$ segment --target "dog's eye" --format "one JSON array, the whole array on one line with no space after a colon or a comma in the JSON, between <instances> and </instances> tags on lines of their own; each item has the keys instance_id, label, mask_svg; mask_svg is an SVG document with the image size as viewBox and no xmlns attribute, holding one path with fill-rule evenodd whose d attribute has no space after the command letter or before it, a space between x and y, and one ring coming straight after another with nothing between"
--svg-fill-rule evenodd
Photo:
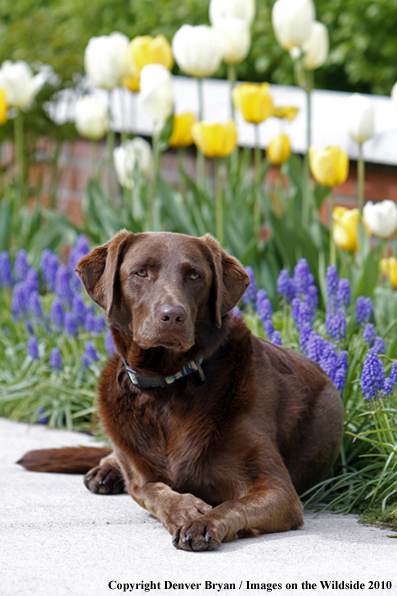
<instances>
[{"instance_id":1,"label":"dog's eye","mask_svg":"<svg viewBox=\"0 0 397 596\"><path fill-rule=\"evenodd\" d=\"M137 275L140 277L147 277L148 275L147 270L143 269L141 269L137 271L136 274Z\"/></svg>"},{"instance_id":2,"label":"dog's eye","mask_svg":"<svg viewBox=\"0 0 397 596\"><path fill-rule=\"evenodd\" d=\"M200 275L198 273L194 272L192 272L189 277L190 277L191 280L195 280L199 279Z\"/></svg>"}]
</instances>

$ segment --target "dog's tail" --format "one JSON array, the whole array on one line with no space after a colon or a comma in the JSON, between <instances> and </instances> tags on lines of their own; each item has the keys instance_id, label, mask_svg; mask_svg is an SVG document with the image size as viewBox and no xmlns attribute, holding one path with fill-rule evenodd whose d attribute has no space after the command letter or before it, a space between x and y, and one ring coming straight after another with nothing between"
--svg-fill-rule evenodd
<instances>
[{"instance_id":1,"label":"dog's tail","mask_svg":"<svg viewBox=\"0 0 397 596\"><path fill-rule=\"evenodd\" d=\"M66 447L62 448L35 450L27 452L17 463L28 470L34 471L54 473L80 474L84 474L99 464L101 459L112 453L111 449L96 447Z\"/></svg>"}]
</instances>

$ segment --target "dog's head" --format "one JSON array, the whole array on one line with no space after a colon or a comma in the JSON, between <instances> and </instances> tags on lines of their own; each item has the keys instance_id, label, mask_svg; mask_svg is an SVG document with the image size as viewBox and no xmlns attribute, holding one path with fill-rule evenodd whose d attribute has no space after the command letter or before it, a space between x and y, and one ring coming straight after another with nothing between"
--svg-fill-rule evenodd
<instances>
[{"instance_id":1,"label":"dog's head","mask_svg":"<svg viewBox=\"0 0 397 596\"><path fill-rule=\"evenodd\" d=\"M195 344L197 332L209 333L212 326L220 328L222 324L222 317L238 303L249 284L249 278L241 264L222 250L218 242L209 234L199 238L173 233L145 233L135 234L122 230L106 244L95 249L78 263L76 271L90 298L106 311L110 323L127 335L143 349L162 347L185 352Z\"/></svg>"}]
</instances>

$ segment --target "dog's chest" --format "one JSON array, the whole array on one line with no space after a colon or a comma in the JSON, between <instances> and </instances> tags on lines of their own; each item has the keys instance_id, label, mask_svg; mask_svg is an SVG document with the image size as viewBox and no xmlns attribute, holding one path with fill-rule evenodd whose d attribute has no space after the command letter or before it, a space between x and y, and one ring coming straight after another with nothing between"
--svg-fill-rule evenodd
<instances>
[{"instance_id":1,"label":"dog's chest","mask_svg":"<svg viewBox=\"0 0 397 596\"><path fill-rule=\"evenodd\" d=\"M224 437L210 411L203 413L202 409L195 406L194 400L169 399L159 403L156 399L144 399L135 405L132 414L134 418L133 431L130 436L130 448L138 465L147 469L149 476L167 484L179 492L189 492L201 497L210 503L217 503L236 496L236 488L240 484L238 471L234 470L234 465Z\"/></svg>"}]
</instances>

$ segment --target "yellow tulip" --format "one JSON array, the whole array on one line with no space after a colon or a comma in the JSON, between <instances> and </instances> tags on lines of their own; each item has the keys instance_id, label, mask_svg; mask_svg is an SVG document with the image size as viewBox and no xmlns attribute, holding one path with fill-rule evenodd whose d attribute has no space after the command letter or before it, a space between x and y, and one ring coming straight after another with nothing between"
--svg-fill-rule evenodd
<instances>
[{"instance_id":1,"label":"yellow tulip","mask_svg":"<svg viewBox=\"0 0 397 596\"><path fill-rule=\"evenodd\" d=\"M178 115L174 114L174 122L172 134L168 144L172 147L187 147L193 143L192 131L192 127L195 122L195 117L193 113L189 112L182 114Z\"/></svg>"},{"instance_id":2,"label":"yellow tulip","mask_svg":"<svg viewBox=\"0 0 397 596\"><path fill-rule=\"evenodd\" d=\"M282 165L286 161L287 161L291 154L291 150L290 143L288 136L284 133L278 136L271 141L266 151L267 158L271 164L278 166Z\"/></svg>"},{"instance_id":3,"label":"yellow tulip","mask_svg":"<svg viewBox=\"0 0 397 596\"><path fill-rule=\"evenodd\" d=\"M136 36L130 43L128 49L128 55L131 63L136 66L139 72L141 71L143 67L149 64L163 64L168 70L172 69L174 62L170 44L164 35L159 35L154 38L151 36L148 35L144 36Z\"/></svg>"},{"instance_id":4,"label":"yellow tulip","mask_svg":"<svg viewBox=\"0 0 397 596\"><path fill-rule=\"evenodd\" d=\"M8 107L6 101L6 92L5 90L0 88L0 125L2 125L6 123L8 118Z\"/></svg>"},{"instance_id":5,"label":"yellow tulip","mask_svg":"<svg viewBox=\"0 0 397 596\"><path fill-rule=\"evenodd\" d=\"M277 107L275 106L273 111L272 116L282 119L283 118L287 118L288 121L291 122L293 121L299 112L299 108L298 107L290 106L281 106Z\"/></svg>"},{"instance_id":6,"label":"yellow tulip","mask_svg":"<svg viewBox=\"0 0 397 596\"><path fill-rule=\"evenodd\" d=\"M206 157L213 158L219 158L228 156L233 152L237 144L237 130L234 121L230 120L227 124L200 122L193 125L191 130L194 142L198 148Z\"/></svg>"},{"instance_id":7,"label":"yellow tulip","mask_svg":"<svg viewBox=\"0 0 397 596\"><path fill-rule=\"evenodd\" d=\"M138 93L140 90L140 75L138 71L136 70L132 70L130 75L126 77L123 78L122 83L123 86L126 87L134 93Z\"/></svg>"},{"instance_id":8,"label":"yellow tulip","mask_svg":"<svg viewBox=\"0 0 397 596\"><path fill-rule=\"evenodd\" d=\"M309 152L310 169L315 180L321 184L332 187L339 185L345 182L347 178L349 170L349 161L347 153L339 147L330 147L323 149L317 149L313 147L310 147Z\"/></svg>"},{"instance_id":9,"label":"yellow tulip","mask_svg":"<svg viewBox=\"0 0 397 596\"><path fill-rule=\"evenodd\" d=\"M390 257L387 259L382 257L380 264L382 275L386 277L389 276L391 284L394 288L397 288L397 261L395 257Z\"/></svg>"},{"instance_id":10,"label":"yellow tulip","mask_svg":"<svg viewBox=\"0 0 397 596\"><path fill-rule=\"evenodd\" d=\"M267 82L259 85L250 83L245 83L235 87L232 94L234 105L241 111L244 118L247 122L258 124L266 119L274 113L274 106L272 97L270 93L270 86Z\"/></svg>"},{"instance_id":11,"label":"yellow tulip","mask_svg":"<svg viewBox=\"0 0 397 596\"><path fill-rule=\"evenodd\" d=\"M352 209L348 209L344 207L335 207L333 211L333 235L335 243L339 248L348 252L354 252L358 250L358 241L357 237L358 233L359 213L359 208Z\"/></svg>"}]
</instances>

